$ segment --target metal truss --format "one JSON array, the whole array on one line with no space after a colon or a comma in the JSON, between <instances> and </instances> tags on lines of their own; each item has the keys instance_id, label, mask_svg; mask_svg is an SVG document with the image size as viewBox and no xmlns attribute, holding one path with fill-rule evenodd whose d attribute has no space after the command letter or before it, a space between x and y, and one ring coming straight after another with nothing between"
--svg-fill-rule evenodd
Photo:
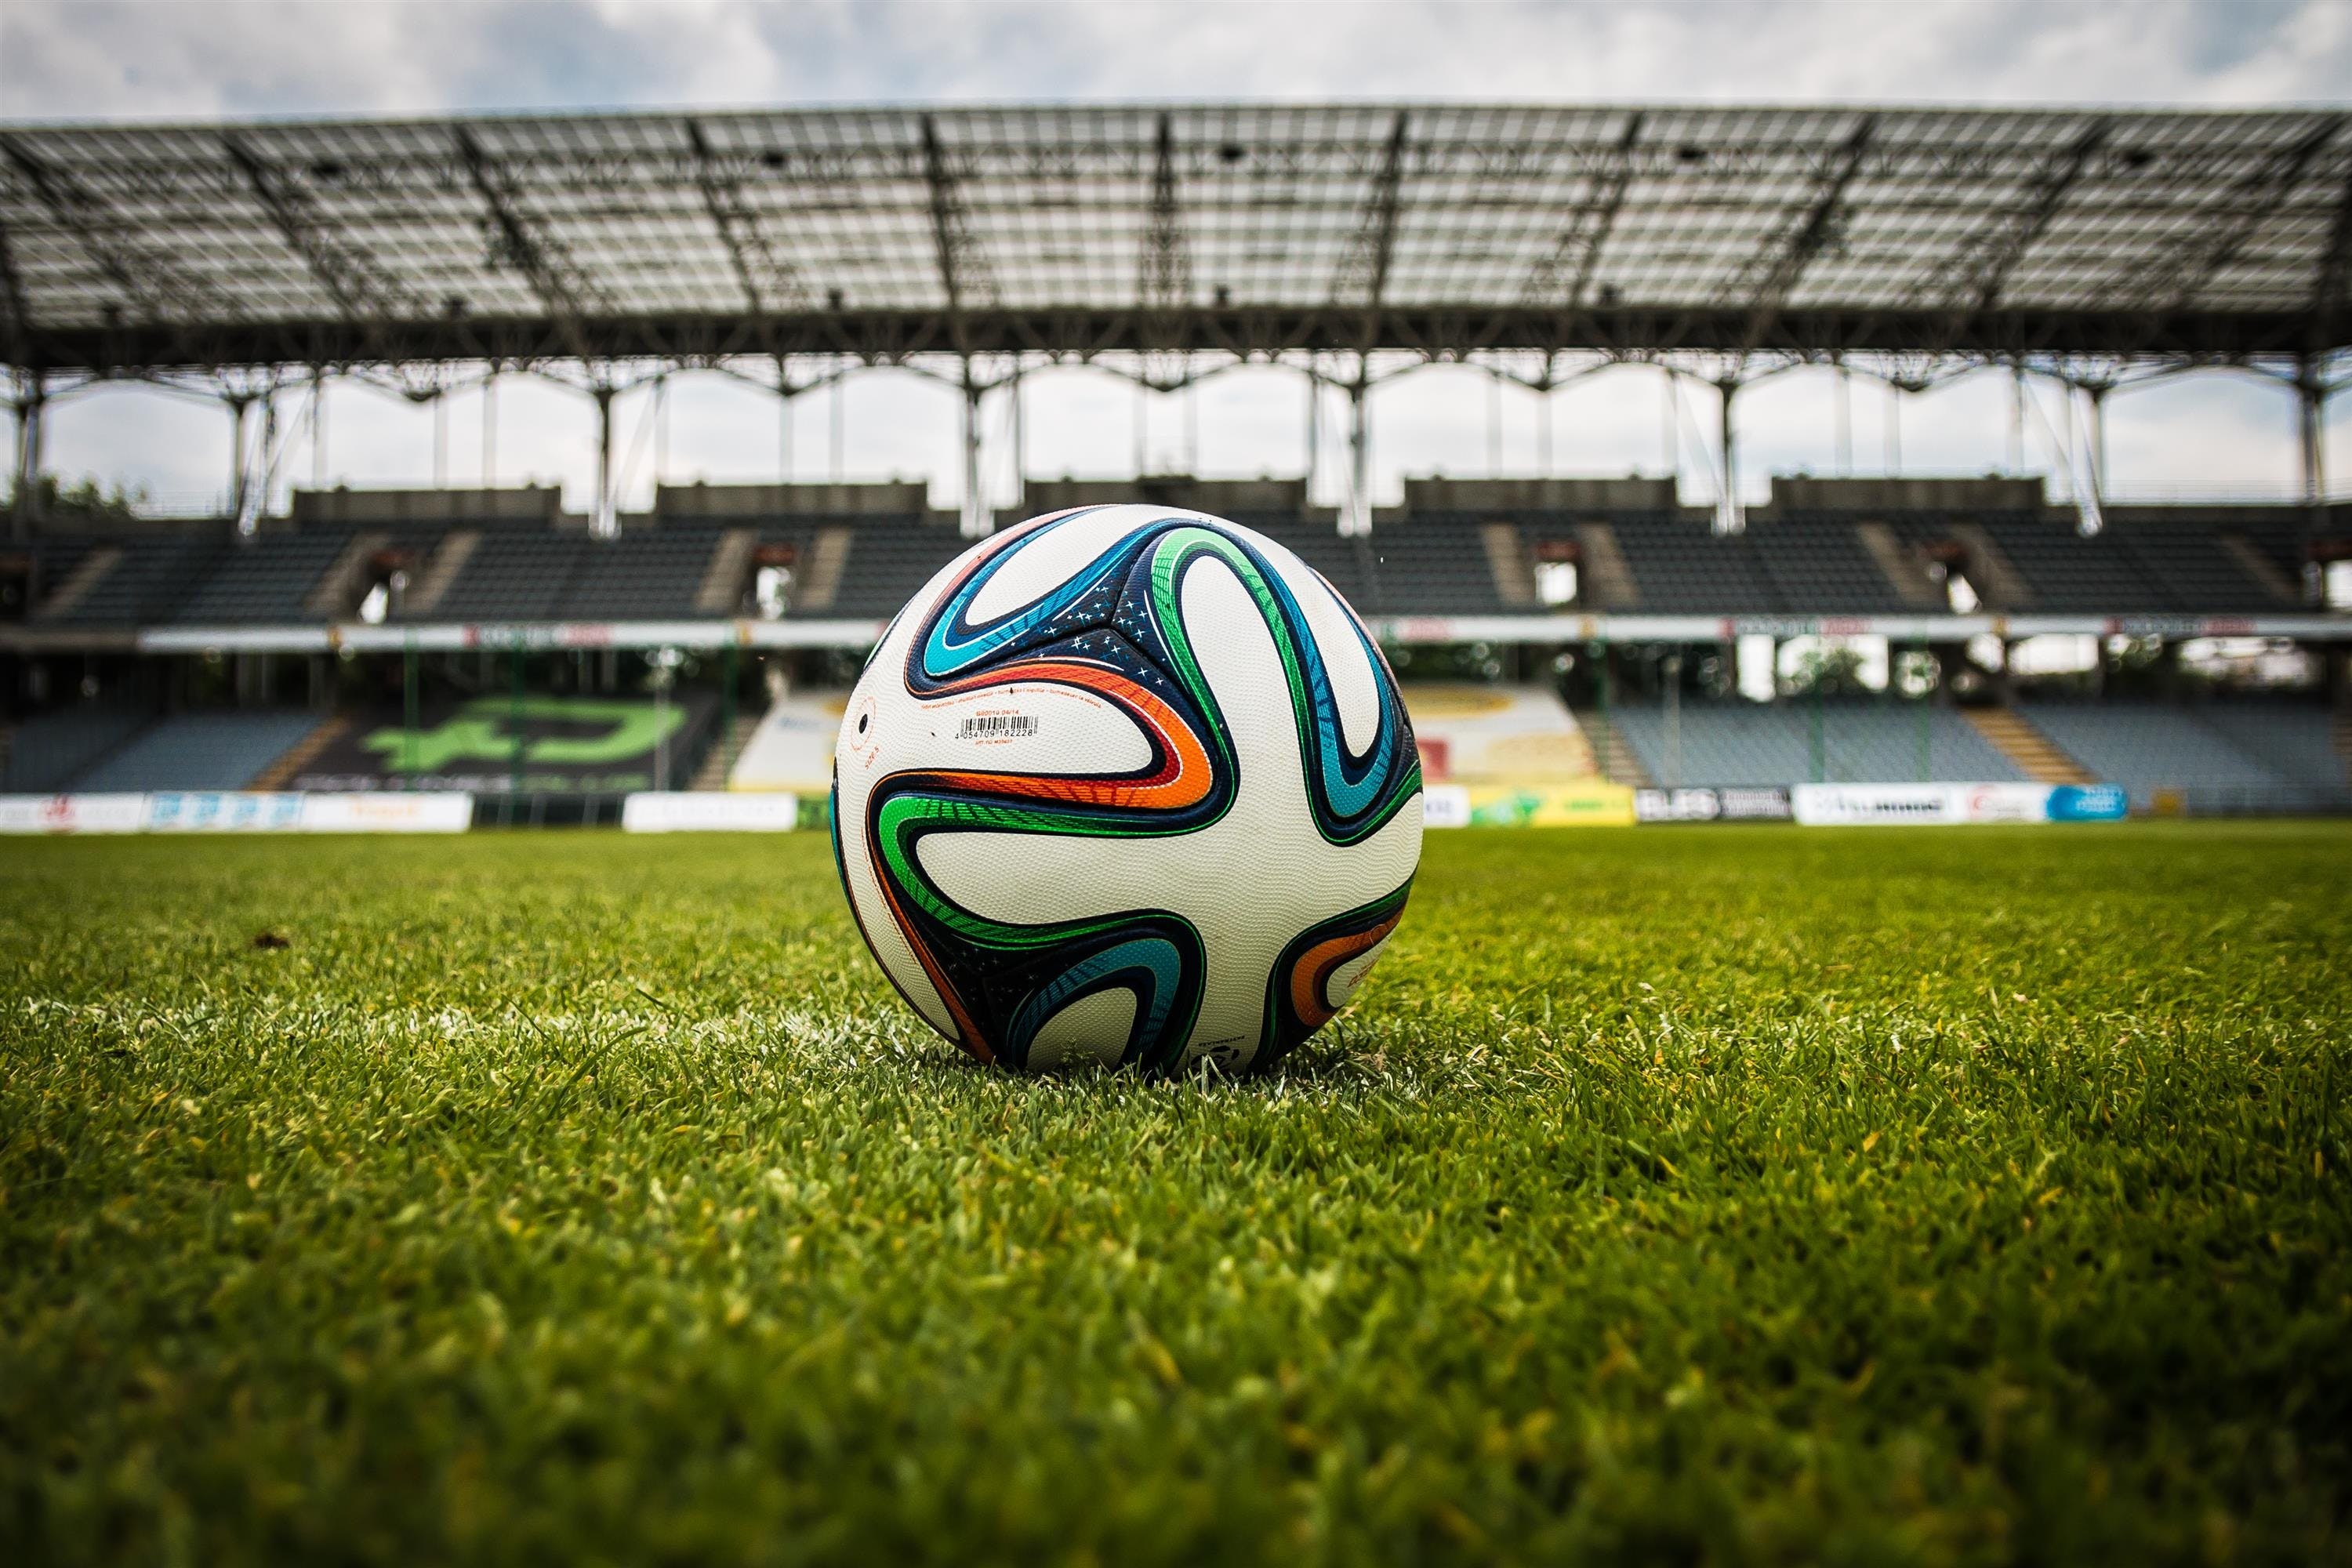
<instances>
[{"instance_id":1,"label":"metal truss","mask_svg":"<svg viewBox=\"0 0 2352 1568\"><path fill-rule=\"evenodd\" d=\"M896 364L931 355L1244 357L1398 351L1433 359L1512 353L1790 357L2112 355L2159 364L2295 361L2352 345L2352 120L2340 110L2136 111L1214 104L656 114L155 127L0 127L0 356L36 376L201 373L270 363L336 370L470 361L511 367L807 358Z\"/></svg>"}]
</instances>

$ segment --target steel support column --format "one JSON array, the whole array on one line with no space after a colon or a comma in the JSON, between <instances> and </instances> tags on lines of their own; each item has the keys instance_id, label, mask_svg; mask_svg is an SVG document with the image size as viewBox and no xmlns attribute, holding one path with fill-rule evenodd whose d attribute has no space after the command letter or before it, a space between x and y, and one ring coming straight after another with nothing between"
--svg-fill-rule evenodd
<instances>
[{"instance_id":1,"label":"steel support column","mask_svg":"<svg viewBox=\"0 0 2352 1568\"><path fill-rule=\"evenodd\" d=\"M2094 383L2085 387L2088 402L2090 451L2089 456L2089 476L2094 500L2102 510L2109 487L2105 400L2112 387L2106 383Z\"/></svg>"},{"instance_id":2,"label":"steel support column","mask_svg":"<svg viewBox=\"0 0 2352 1568\"><path fill-rule=\"evenodd\" d=\"M2009 471L2012 477L2024 475L2026 388L2024 367L2021 363L2011 367L2009 444Z\"/></svg>"},{"instance_id":3,"label":"steel support column","mask_svg":"<svg viewBox=\"0 0 2352 1568\"><path fill-rule=\"evenodd\" d=\"M1370 442L1367 383L1360 377L1348 387L1349 402L1349 480L1342 532L1367 537L1371 531L1371 506L1370 491Z\"/></svg>"},{"instance_id":4,"label":"steel support column","mask_svg":"<svg viewBox=\"0 0 2352 1568\"><path fill-rule=\"evenodd\" d=\"M482 388L480 487L486 490L496 487L498 471L496 447L498 370L494 365L486 376Z\"/></svg>"},{"instance_id":5,"label":"steel support column","mask_svg":"<svg viewBox=\"0 0 2352 1568\"><path fill-rule=\"evenodd\" d=\"M323 366L315 366L311 380L310 431L312 485L313 490L323 490L326 487L328 462L326 408L324 398L325 371Z\"/></svg>"},{"instance_id":6,"label":"steel support column","mask_svg":"<svg viewBox=\"0 0 2352 1568\"><path fill-rule=\"evenodd\" d=\"M963 489L960 532L967 539L981 538L991 531L992 521L982 490L982 435L981 415L982 390L972 381L968 363L962 384L961 441Z\"/></svg>"},{"instance_id":7,"label":"steel support column","mask_svg":"<svg viewBox=\"0 0 2352 1568\"><path fill-rule=\"evenodd\" d=\"M1025 511L1027 457L1025 407L1025 375L1016 366L1011 384L1011 437L1013 458L1013 510L1016 517Z\"/></svg>"},{"instance_id":8,"label":"steel support column","mask_svg":"<svg viewBox=\"0 0 2352 1568\"><path fill-rule=\"evenodd\" d=\"M230 515L241 533L245 525L246 501L249 480L247 414L251 399L242 395L226 398L232 418L232 464L230 475Z\"/></svg>"},{"instance_id":9,"label":"steel support column","mask_svg":"<svg viewBox=\"0 0 2352 1568\"><path fill-rule=\"evenodd\" d=\"M1720 395L1718 493L1714 531L1724 536L1744 532L1744 520L1737 490L1737 452L1734 408L1738 382L1727 378L1717 384Z\"/></svg>"},{"instance_id":10,"label":"steel support column","mask_svg":"<svg viewBox=\"0 0 2352 1568\"><path fill-rule=\"evenodd\" d=\"M2307 505L2317 507L2326 500L2325 416L2326 390L2310 356L2300 361L2295 386L2298 408L2298 469L2302 500Z\"/></svg>"},{"instance_id":11,"label":"steel support column","mask_svg":"<svg viewBox=\"0 0 2352 1568\"><path fill-rule=\"evenodd\" d=\"M1836 367L1835 397L1835 458L1837 475L1842 478L1851 477L1853 468L1852 373L1849 365L1841 361Z\"/></svg>"},{"instance_id":12,"label":"steel support column","mask_svg":"<svg viewBox=\"0 0 2352 1568\"><path fill-rule=\"evenodd\" d=\"M616 536L618 531L616 500L614 494L612 405L616 390L609 384L598 384L590 390L597 416L597 457L594 503L591 518L591 536L606 540Z\"/></svg>"},{"instance_id":13,"label":"steel support column","mask_svg":"<svg viewBox=\"0 0 2352 1568\"><path fill-rule=\"evenodd\" d=\"M1310 368L1306 374L1305 476L1307 500L1311 504L1318 474L1320 453L1320 407L1322 385L1314 370Z\"/></svg>"},{"instance_id":14,"label":"steel support column","mask_svg":"<svg viewBox=\"0 0 2352 1568\"><path fill-rule=\"evenodd\" d=\"M274 389L261 395L261 421L257 451L259 469L257 485L249 479L241 486L241 501L236 516L236 531L240 542L251 542L257 535L259 519L268 504L278 451L278 419Z\"/></svg>"},{"instance_id":15,"label":"steel support column","mask_svg":"<svg viewBox=\"0 0 2352 1568\"><path fill-rule=\"evenodd\" d=\"M17 430L12 514L12 536L20 542L27 539L44 507L41 483L43 428L47 394L38 374L27 377L27 391L16 403Z\"/></svg>"}]
</instances>

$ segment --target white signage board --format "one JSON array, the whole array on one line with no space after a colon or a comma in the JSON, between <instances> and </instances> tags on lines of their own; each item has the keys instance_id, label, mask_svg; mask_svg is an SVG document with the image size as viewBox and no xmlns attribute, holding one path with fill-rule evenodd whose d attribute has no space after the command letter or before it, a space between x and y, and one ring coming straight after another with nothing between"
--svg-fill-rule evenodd
<instances>
[{"instance_id":1,"label":"white signage board","mask_svg":"<svg viewBox=\"0 0 2352 1568\"><path fill-rule=\"evenodd\" d=\"M304 796L298 793L194 791L149 794L143 826L148 832L289 832L300 831Z\"/></svg>"},{"instance_id":2,"label":"white signage board","mask_svg":"<svg viewBox=\"0 0 2352 1568\"><path fill-rule=\"evenodd\" d=\"M58 834L121 834L140 832L143 823L147 797L138 794L99 794L91 795L0 795L0 834L26 835Z\"/></svg>"},{"instance_id":3,"label":"white signage board","mask_svg":"<svg viewBox=\"0 0 2352 1568\"><path fill-rule=\"evenodd\" d=\"M629 795L623 805L623 830L635 833L693 832L782 832L795 829L798 820L798 796L783 793L641 792Z\"/></svg>"},{"instance_id":4,"label":"white signage board","mask_svg":"<svg viewBox=\"0 0 2352 1568\"><path fill-rule=\"evenodd\" d=\"M470 828L474 811L474 795L460 792L380 792L312 793L303 795L299 829L316 833L463 833Z\"/></svg>"},{"instance_id":5,"label":"white signage board","mask_svg":"<svg viewBox=\"0 0 2352 1568\"><path fill-rule=\"evenodd\" d=\"M1795 820L1805 826L1854 826L1913 824L2042 823L2049 821L2052 786L2032 783L1957 784L1798 784L1792 791Z\"/></svg>"},{"instance_id":6,"label":"white signage board","mask_svg":"<svg viewBox=\"0 0 2352 1568\"><path fill-rule=\"evenodd\" d=\"M1425 828L1457 828L1468 826L1473 817L1469 792L1466 786L1453 784L1428 784L1423 791L1423 824Z\"/></svg>"}]
</instances>

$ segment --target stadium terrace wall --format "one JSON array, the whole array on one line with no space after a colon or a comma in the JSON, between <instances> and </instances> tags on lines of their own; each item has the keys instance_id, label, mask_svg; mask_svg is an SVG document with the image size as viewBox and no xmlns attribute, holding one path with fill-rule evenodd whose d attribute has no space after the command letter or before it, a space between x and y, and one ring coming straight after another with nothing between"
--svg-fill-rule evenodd
<instances>
[{"instance_id":1,"label":"stadium terrace wall","mask_svg":"<svg viewBox=\"0 0 2352 1568\"><path fill-rule=\"evenodd\" d=\"M2186 637L2266 637L2322 643L2352 642L2352 617L2318 616L1739 616L1592 615L1589 616L1366 617L1373 635L1387 644L1433 645L1482 641L1507 644L1723 642L1745 636L1878 636L1900 642L1959 643L1985 634L2012 640L2048 634ZM155 627L136 632L130 642L139 652L153 654L396 652L522 648L527 651L612 648L866 648L879 640L886 620L751 620ZM0 647L30 651L46 645L16 642L0 629Z\"/></svg>"}]
</instances>

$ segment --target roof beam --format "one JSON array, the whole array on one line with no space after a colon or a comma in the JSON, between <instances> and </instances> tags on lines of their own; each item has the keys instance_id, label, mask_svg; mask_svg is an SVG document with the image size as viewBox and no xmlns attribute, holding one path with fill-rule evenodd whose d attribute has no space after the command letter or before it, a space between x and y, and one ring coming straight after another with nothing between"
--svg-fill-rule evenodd
<instances>
[{"instance_id":1,"label":"roof beam","mask_svg":"<svg viewBox=\"0 0 2352 1568\"><path fill-rule=\"evenodd\" d=\"M1164 110L1159 115L1155 138L1152 184L1139 282L1139 305L1155 325L1162 325L1171 313L1180 311L1191 301L1191 272L1176 171L1172 116Z\"/></svg>"},{"instance_id":2,"label":"roof beam","mask_svg":"<svg viewBox=\"0 0 2352 1568\"><path fill-rule=\"evenodd\" d=\"M29 369L34 367L31 340L32 317L24 292L22 279L15 264L8 226L5 215L0 213L0 314L5 314L5 321L0 321L0 331L5 331L5 363Z\"/></svg>"},{"instance_id":3,"label":"roof beam","mask_svg":"<svg viewBox=\"0 0 2352 1568\"><path fill-rule=\"evenodd\" d=\"M1369 194L1364 217L1332 290L1334 304L1347 304L1351 283L1360 286L1367 346L1375 334L1392 259L1409 124L1409 111L1400 110L1396 114Z\"/></svg>"},{"instance_id":4,"label":"roof beam","mask_svg":"<svg viewBox=\"0 0 2352 1568\"><path fill-rule=\"evenodd\" d=\"M938 266L946 298L950 330L961 351L963 333L962 318L969 298L992 295L984 260L969 231L958 186L938 132L935 114L926 112L920 116L919 128Z\"/></svg>"},{"instance_id":5,"label":"roof beam","mask_svg":"<svg viewBox=\"0 0 2352 1568\"><path fill-rule=\"evenodd\" d=\"M1955 335L1977 316L1996 307L2014 268L2051 224L2095 156L2105 143L2114 128L2111 120L2097 121L2050 159L2029 186L2027 199L1999 214L1970 234L1928 282L1928 300L1948 302L1955 310Z\"/></svg>"},{"instance_id":6,"label":"roof beam","mask_svg":"<svg viewBox=\"0 0 2352 1568\"><path fill-rule=\"evenodd\" d=\"M775 253L759 226L757 216L744 199L741 183L725 171L698 120L685 121L687 137L696 158L696 182L706 211L725 247L754 321L763 321L773 309L806 303L806 289L792 264Z\"/></svg>"},{"instance_id":7,"label":"roof beam","mask_svg":"<svg viewBox=\"0 0 2352 1568\"><path fill-rule=\"evenodd\" d=\"M2142 310L2154 316L2184 310L2235 259L2264 219L2274 214L2277 198L2293 188L2309 164L2352 119L2337 113L2264 159L2195 223L2179 244L2149 258L2129 270L2108 293L2116 308Z\"/></svg>"},{"instance_id":8,"label":"roof beam","mask_svg":"<svg viewBox=\"0 0 2352 1568\"><path fill-rule=\"evenodd\" d=\"M31 184L38 199L95 265L122 294L141 318L152 323L168 320L170 306L186 307L186 314L202 315L204 307L201 291L178 277L166 260L118 238L116 230L133 226L117 219L106 203L86 188L68 172L47 163L26 148L16 136L0 136L0 154Z\"/></svg>"},{"instance_id":9,"label":"roof beam","mask_svg":"<svg viewBox=\"0 0 2352 1568\"><path fill-rule=\"evenodd\" d=\"M2325 353L2339 344L2338 331L2352 289L2352 163L2347 163L2347 175L2325 250L2316 268L2311 306L2313 354Z\"/></svg>"},{"instance_id":10,"label":"roof beam","mask_svg":"<svg viewBox=\"0 0 2352 1568\"><path fill-rule=\"evenodd\" d=\"M454 128L455 141L471 183L485 204L500 239L499 258L521 271L541 301L571 356L585 363L594 358L582 326L583 298L594 298L593 285L568 257L556 237L541 234L522 208L503 170L483 151L469 127L461 124Z\"/></svg>"},{"instance_id":11,"label":"roof beam","mask_svg":"<svg viewBox=\"0 0 2352 1568\"><path fill-rule=\"evenodd\" d=\"M1817 179L1814 197L1803 216L1775 250L1758 259L1762 273L1747 294L1748 322L1739 352L1743 358L1761 343L1812 261L1838 238L1845 194L1863 166L1879 120L1872 113L1861 121Z\"/></svg>"},{"instance_id":12,"label":"roof beam","mask_svg":"<svg viewBox=\"0 0 2352 1568\"><path fill-rule=\"evenodd\" d=\"M306 193L281 170L271 165L234 135L226 135L221 142L231 162L236 165L280 236L301 258L314 279L332 297L344 318L353 321L391 319L417 309L396 282L380 273L362 250L341 240L321 219Z\"/></svg>"},{"instance_id":13,"label":"roof beam","mask_svg":"<svg viewBox=\"0 0 2352 1568\"><path fill-rule=\"evenodd\" d=\"M1616 164L1607 174L1595 177L1586 200L1574 209L1553 250L1533 269L1520 302L1533 307L1553 302L1571 310L1583 305L1601 254L1622 206L1634 173L1634 154L1645 120L1643 111L1633 111L1615 146ZM1559 287L1562 277L1569 279L1566 289Z\"/></svg>"}]
</instances>

